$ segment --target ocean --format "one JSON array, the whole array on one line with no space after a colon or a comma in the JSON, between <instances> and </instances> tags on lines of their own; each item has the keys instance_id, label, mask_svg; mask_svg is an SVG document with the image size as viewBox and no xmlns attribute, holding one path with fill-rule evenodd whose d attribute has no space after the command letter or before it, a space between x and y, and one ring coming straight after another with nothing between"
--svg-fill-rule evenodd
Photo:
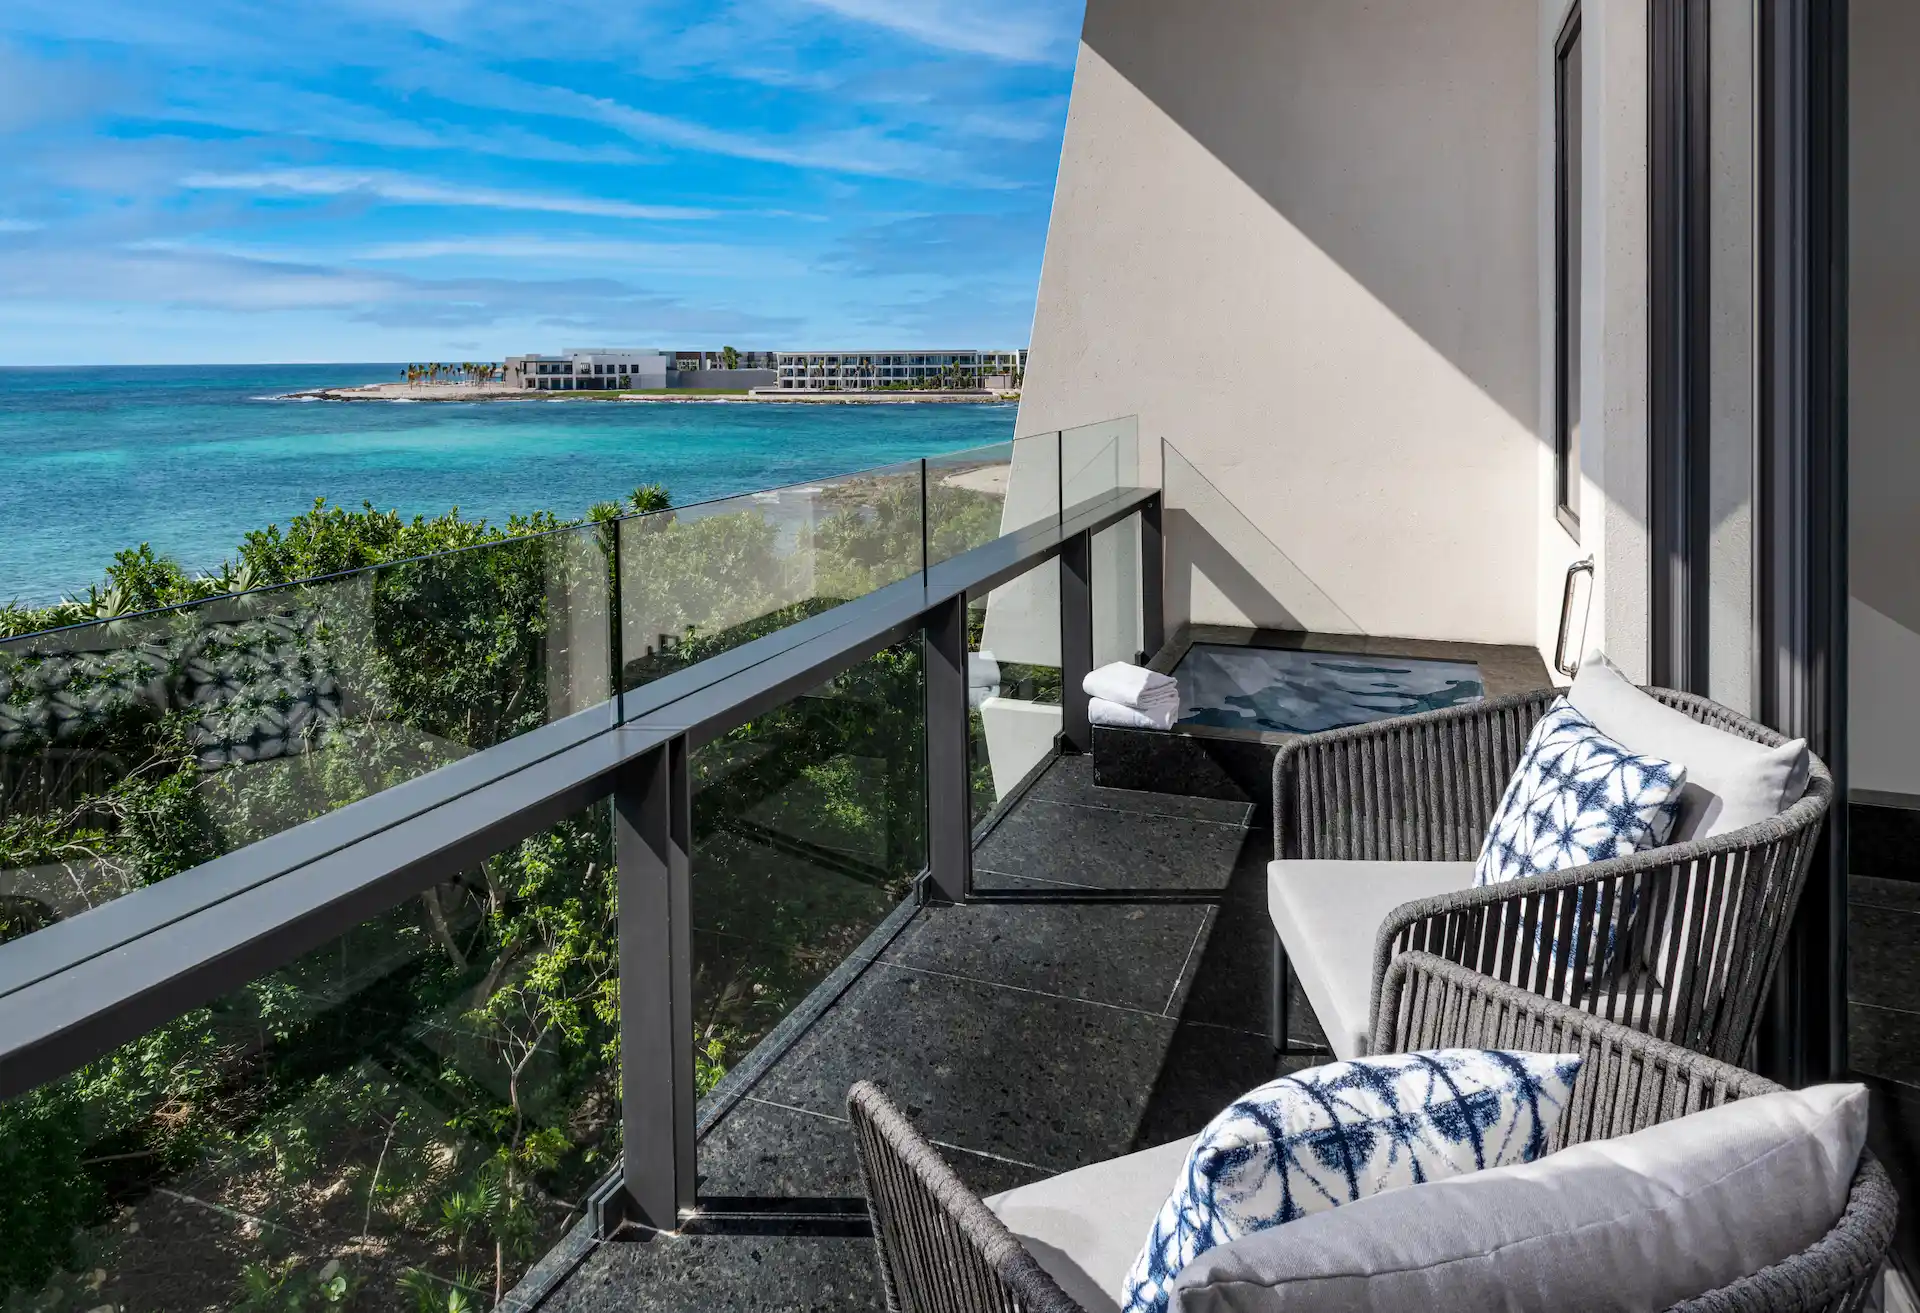
<instances>
[{"instance_id":1,"label":"ocean","mask_svg":"<svg viewBox=\"0 0 1920 1313\"><path fill-rule=\"evenodd\" d=\"M495 521L543 509L571 519L644 483L664 483L678 505L1012 439L1017 406L1012 404L778 405L734 402L335 402L274 400L289 391L396 379L398 364L280 366L0 369L0 599L44 603L98 582L114 551L145 542L191 569L206 569L229 557L245 531L289 519L323 496L333 503L435 515L451 507Z\"/></svg>"}]
</instances>

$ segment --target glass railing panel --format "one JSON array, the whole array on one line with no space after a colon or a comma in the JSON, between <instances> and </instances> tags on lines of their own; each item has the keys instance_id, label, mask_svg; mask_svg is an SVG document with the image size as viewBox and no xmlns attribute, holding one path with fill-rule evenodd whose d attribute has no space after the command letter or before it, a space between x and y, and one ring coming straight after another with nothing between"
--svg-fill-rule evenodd
<instances>
[{"instance_id":1,"label":"glass railing panel","mask_svg":"<svg viewBox=\"0 0 1920 1313\"><path fill-rule=\"evenodd\" d=\"M1047 561L981 597L968 598L968 673L970 773L973 821L980 822L1053 752L1054 741L1062 728L1058 561Z\"/></svg>"},{"instance_id":2,"label":"glass railing panel","mask_svg":"<svg viewBox=\"0 0 1920 1313\"><path fill-rule=\"evenodd\" d=\"M1062 504L1066 510L1118 488L1141 486L1138 417L1127 416L1062 431L1060 456Z\"/></svg>"},{"instance_id":3,"label":"glass railing panel","mask_svg":"<svg viewBox=\"0 0 1920 1313\"><path fill-rule=\"evenodd\" d=\"M0 1307L42 1309L488 1309L581 1215L590 1186L617 1160L621 1109L617 1077L617 940L608 808L600 803L204 1007L198 1007L59 1081L1 1105Z\"/></svg>"},{"instance_id":4,"label":"glass railing panel","mask_svg":"<svg viewBox=\"0 0 1920 1313\"><path fill-rule=\"evenodd\" d=\"M913 881L925 867L924 672L918 634L694 752L692 759L693 850L691 884L697 1086L702 1098L865 942L886 917L911 896ZM773 1148L819 1129L814 1118L757 1103L738 1104L705 1138L700 1149L701 1193L723 1196L848 1193L823 1181L788 1178L793 1158ZM804 1103L804 1096L789 1091L785 1101ZM837 1106L807 1110L837 1116Z\"/></svg>"},{"instance_id":5,"label":"glass railing panel","mask_svg":"<svg viewBox=\"0 0 1920 1313\"><path fill-rule=\"evenodd\" d=\"M1092 536L1090 543L1091 595L1093 664L1096 668L1114 662L1145 663L1155 654L1143 652L1140 544L1140 522L1137 516L1131 516Z\"/></svg>"},{"instance_id":6,"label":"glass railing panel","mask_svg":"<svg viewBox=\"0 0 1920 1313\"><path fill-rule=\"evenodd\" d=\"M631 689L914 575L923 568L921 462L913 462L631 518L619 523L620 599L624 688Z\"/></svg>"},{"instance_id":7,"label":"glass railing panel","mask_svg":"<svg viewBox=\"0 0 1920 1313\"><path fill-rule=\"evenodd\" d=\"M1170 611L1244 626L1357 635L1366 632L1294 558L1240 509L1228 495L1170 443L1162 443L1163 522L1166 530L1165 576ZM1285 532L1287 522L1266 517L1276 532Z\"/></svg>"},{"instance_id":8,"label":"glass railing panel","mask_svg":"<svg viewBox=\"0 0 1920 1313\"><path fill-rule=\"evenodd\" d=\"M934 566L1000 537L1012 480L1015 444L1010 442L928 458L926 463L928 564Z\"/></svg>"},{"instance_id":9,"label":"glass railing panel","mask_svg":"<svg viewBox=\"0 0 1920 1313\"><path fill-rule=\"evenodd\" d=\"M598 529L589 526L402 562L289 587L224 596L197 604L0 641L0 941L20 936L607 699L610 693L609 567Z\"/></svg>"},{"instance_id":10,"label":"glass railing panel","mask_svg":"<svg viewBox=\"0 0 1920 1313\"><path fill-rule=\"evenodd\" d=\"M928 564L937 565L1013 531L1056 520L1059 500L1058 434L1048 433L982 448L948 454L927 460L928 508Z\"/></svg>"}]
</instances>

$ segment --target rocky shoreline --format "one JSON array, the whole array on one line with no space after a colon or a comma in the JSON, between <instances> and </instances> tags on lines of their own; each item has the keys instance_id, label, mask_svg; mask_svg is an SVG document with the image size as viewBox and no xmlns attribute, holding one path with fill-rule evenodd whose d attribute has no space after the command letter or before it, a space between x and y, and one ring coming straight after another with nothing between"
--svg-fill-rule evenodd
<instances>
[{"instance_id":1,"label":"rocky shoreline","mask_svg":"<svg viewBox=\"0 0 1920 1313\"><path fill-rule=\"evenodd\" d=\"M679 404L722 403L812 404L993 404L1019 400L1018 392L956 391L797 392L689 389L685 391L604 392L598 391L562 392L513 388L505 385L472 383L383 384L307 389L284 394L274 399L289 401L386 402L492 402L496 401L635 402Z\"/></svg>"}]
</instances>

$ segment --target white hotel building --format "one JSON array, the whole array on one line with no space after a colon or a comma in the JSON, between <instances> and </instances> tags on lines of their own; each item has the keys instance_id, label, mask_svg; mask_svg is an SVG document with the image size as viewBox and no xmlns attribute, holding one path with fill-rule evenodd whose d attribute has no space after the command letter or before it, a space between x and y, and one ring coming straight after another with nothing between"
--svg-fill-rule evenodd
<instances>
[{"instance_id":1,"label":"white hotel building","mask_svg":"<svg viewBox=\"0 0 1920 1313\"><path fill-rule=\"evenodd\" d=\"M667 376L673 357L664 351L569 348L556 355L530 355L507 358L501 377L508 386L538 390L571 390L664 389L668 384Z\"/></svg>"},{"instance_id":2,"label":"white hotel building","mask_svg":"<svg viewBox=\"0 0 1920 1313\"><path fill-rule=\"evenodd\" d=\"M1014 382L1025 372L1027 353L1026 349L998 351L962 350L909 351L881 350L775 352L780 390L855 390L895 385L926 385L957 373L977 386L987 377L1002 376Z\"/></svg>"}]
</instances>

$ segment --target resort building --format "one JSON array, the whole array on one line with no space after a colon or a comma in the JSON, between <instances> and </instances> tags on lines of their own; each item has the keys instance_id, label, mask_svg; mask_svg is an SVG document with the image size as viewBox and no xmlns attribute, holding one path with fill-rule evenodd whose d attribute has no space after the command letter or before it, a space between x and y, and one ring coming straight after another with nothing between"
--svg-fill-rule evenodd
<instances>
[{"instance_id":1,"label":"resort building","mask_svg":"<svg viewBox=\"0 0 1920 1313\"><path fill-rule=\"evenodd\" d=\"M767 351L735 351L731 365L724 350L697 349L672 351L672 368L677 371L690 373L726 370L768 370L776 368L778 353Z\"/></svg>"},{"instance_id":2,"label":"resort building","mask_svg":"<svg viewBox=\"0 0 1920 1313\"><path fill-rule=\"evenodd\" d=\"M1920 463L1911 396L1920 368L1920 7L1911 0L1087 0L1028 352L775 352L780 390L831 391L1012 375L1024 385L1012 441L665 510L643 495L631 513L272 589L0 639L0 1142L4 1301L37 1308L309 1307L1114 1313L1129 1308L1909 1311L1919 1252L1920 1080ZM508 362L530 386L563 390L683 376L680 353L580 351Z\"/></svg>"},{"instance_id":3,"label":"resort building","mask_svg":"<svg viewBox=\"0 0 1920 1313\"><path fill-rule=\"evenodd\" d=\"M530 355L510 357L504 363L502 378L509 386L538 390L580 390L659 389L667 387L672 357L659 350L631 350L592 348L569 348L557 355Z\"/></svg>"},{"instance_id":4,"label":"resort building","mask_svg":"<svg viewBox=\"0 0 1920 1313\"><path fill-rule=\"evenodd\" d=\"M990 375L1017 381L1025 371L1027 351L933 350L904 351L893 349L784 352L774 353L780 389L829 391L946 386L965 389L982 387Z\"/></svg>"}]
</instances>

